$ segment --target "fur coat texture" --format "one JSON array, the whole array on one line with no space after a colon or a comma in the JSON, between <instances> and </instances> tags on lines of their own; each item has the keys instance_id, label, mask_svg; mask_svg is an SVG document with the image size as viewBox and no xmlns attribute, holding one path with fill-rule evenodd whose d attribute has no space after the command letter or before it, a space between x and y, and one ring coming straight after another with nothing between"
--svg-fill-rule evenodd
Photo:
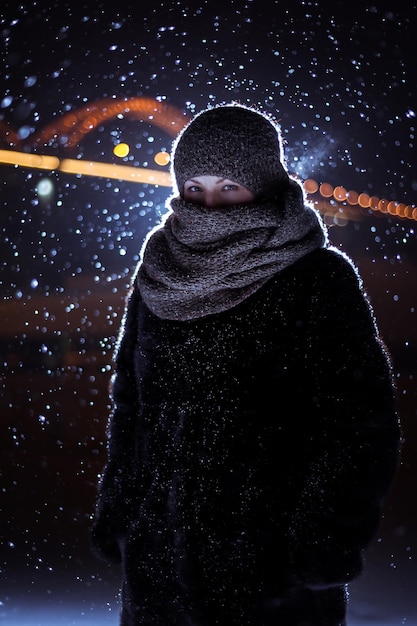
<instances>
[{"instance_id":1,"label":"fur coat texture","mask_svg":"<svg viewBox=\"0 0 417 626\"><path fill-rule=\"evenodd\" d=\"M118 346L112 390L114 407L109 426L108 460L103 473L92 535L94 550L106 560L123 565L122 625L159 624L166 626L249 626L276 625L339 626L345 623L345 586L362 572L364 551L377 531L382 505L397 466L399 434L390 361L356 270L346 256L330 247L314 250L270 278L261 288L230 310L187 321L160 319L145 306L136 284L131 291Z\"/></svg>"}]
</instances>

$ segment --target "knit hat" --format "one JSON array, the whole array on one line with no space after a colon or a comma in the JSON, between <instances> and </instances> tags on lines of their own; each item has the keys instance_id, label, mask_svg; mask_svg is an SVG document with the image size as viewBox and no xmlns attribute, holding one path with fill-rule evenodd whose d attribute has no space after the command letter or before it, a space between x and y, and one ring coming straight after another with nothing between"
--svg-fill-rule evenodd
<instances>
[{"instance_id":1,"label":"knit hat","mask_svg":"<svg viewBox=\"0 0 417 626\"><path fill-rule=\"evenodd\" d=\"M239 104L229 104L218 106L204 110L195 116L182 131L174 143L172 163L172 175L182 196L185 181L198 176L211 175L230 179L246 187L257 196L265 195L288 183L288 174L282 163L283 153L279 127L265 115L255 110Z\"/></svg>"}]
</instances>

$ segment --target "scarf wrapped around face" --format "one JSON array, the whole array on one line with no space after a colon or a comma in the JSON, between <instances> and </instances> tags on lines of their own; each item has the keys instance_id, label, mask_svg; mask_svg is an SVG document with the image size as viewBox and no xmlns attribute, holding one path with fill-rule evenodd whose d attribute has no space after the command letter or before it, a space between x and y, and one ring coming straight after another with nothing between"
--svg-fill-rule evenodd
<instances>
[{"instance_id":1,"label":"scarf wrapped around face","mask_svg":"<svg viewBox=\"0 0 417 626\"><path fill-rule=\"evenodd\" d=\"M301 188L296 181L292 181L280 200L270 200L242 205L234 205L210 208L188 202L178 197L170 200L171 212L163 223L151 232L144 245L136 280L145 304L157 316L164 319L184 321L222 312L236 306L264 285L271 277L313 250L328 245L327 232L317 212L305 203Z\"/></svg>"}]
</instances>

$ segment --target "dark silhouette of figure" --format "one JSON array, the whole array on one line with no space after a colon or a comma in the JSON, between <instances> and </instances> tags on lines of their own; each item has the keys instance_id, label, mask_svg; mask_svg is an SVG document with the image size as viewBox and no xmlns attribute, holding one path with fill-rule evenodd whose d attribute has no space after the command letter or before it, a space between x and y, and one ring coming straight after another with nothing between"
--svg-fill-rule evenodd
<instances>
[{"instance_id":1,"label":"dark silhouette of figure","mask_svg":"<svg viewBox=\"0 0 417 626\"><path fill-rule=\"evenodd\" d=\"M301 185L285 168L279 127L271 118L249 107L232 104L210 108L195 116L173 144L172 171L176 186L167 204L168 214L146 239L132 282L115 357L107 463L103 472L92 536L94 550L107 560L123 565L121 625L158 624L165 626L343 626L346 622L346 587L362 572L364 552L378 529L382 507L398 463L399 429L390 359L357 270L347 255L331 246L319 214L307 202Z\"/></svg>"}]
</instances>

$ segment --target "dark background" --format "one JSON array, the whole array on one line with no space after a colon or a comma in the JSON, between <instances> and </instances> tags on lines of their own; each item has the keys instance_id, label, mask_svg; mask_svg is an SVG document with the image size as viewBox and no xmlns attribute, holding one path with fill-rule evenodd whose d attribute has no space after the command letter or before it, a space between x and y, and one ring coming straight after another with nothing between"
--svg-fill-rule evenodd
<instances>
[{"instance_id":1,"label":"dark background","mask_svg":"<svg viewBox=\"0 0 417 626\"><path fill-rule=\"evenodd\" d=\"M36 140L40 132L63 119L65 115L104 99L147 98L174 106L185 118L211 103L236 100L270 112L281 122L289 170L301 176L415 206L417 195L417 166L415 148L417 104L416 35L416 3L400 2L363 2L354 9L343 2L282 2L249 0L241 2L188 2L128 3L4 3L0 11L0 149L155 168L154 153L171 148L172 136L148 120L124 114L99 124L72 148L61 131L43 143ZM117 623L117 594L120 572L93 559L88 546L88 532L98 476L105 459L105 431L109 410L107 391L111 373L111 359L127 286L145 235L160 218L170 189L143 184L0 165L1 203L0 226L0 362L1 530L0 623L15 624L77 623ZM401 464L384 509L380 531L369 551L365 574L351 586L351 623L413 624L417 618L415 597L417 533L416 482L416 396L417 348L416 325L416 219L400 219L385 213L352 209L349 220L335 218L335 202L326 216L332 243L343 248L358 265L393 360L404 439ZM130 145L130 155L121 161L113 155L113 146L122 140ZM45 179L52 183L52 195L42 198L39 185Z\"/></svg>"}]
</instances>

